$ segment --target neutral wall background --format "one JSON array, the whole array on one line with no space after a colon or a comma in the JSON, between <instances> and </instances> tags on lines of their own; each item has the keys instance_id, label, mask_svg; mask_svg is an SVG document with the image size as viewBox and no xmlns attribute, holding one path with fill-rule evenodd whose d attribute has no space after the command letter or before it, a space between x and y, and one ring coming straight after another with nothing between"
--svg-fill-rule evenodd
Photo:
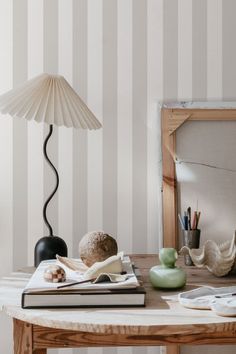
<instances>
[{"instance_id":1,"label":"neutral wall background","mask_svg":"<svg viewBox=\"0 0 236 354\"><path fill-rule=\"evenodd\" d=\"M93 132L79 131L63 128L57 129L51 142L50 153L60 172L60 189L50 208L49 214L57 234L64 238L69 246L69 256L77 256L78 241L89 230L103 229L118 239L120 250L139 253L156 252L161 245L160 170L160 134L158 113L158 102L165 100L234 100L236 89L236 52L234 44L236 25L235 20L236 2L231 0L110 0L0 0L0 94L42 72L59 73L65 76L97 116L103 124L103 130ZM0 155L1 163L0 186L0 235L1 243L0 254L1 264L0 275L7 274L12 270L33 262L33 249L36 242L45 232L42 217L42 205L54 182L52 175L43 161L42 150L43 138L47 131L47 126L1 116L0 121ZM92 349L74 350L73 353L137 353L159 353L159 348L126 348L122 349ZM11 322L1 314L1 352L11 354ZM53 353L71 353L71 350L60 350ZM216 352L216 348L211 348L208 353Z\"/></svg>"}]
</instances>

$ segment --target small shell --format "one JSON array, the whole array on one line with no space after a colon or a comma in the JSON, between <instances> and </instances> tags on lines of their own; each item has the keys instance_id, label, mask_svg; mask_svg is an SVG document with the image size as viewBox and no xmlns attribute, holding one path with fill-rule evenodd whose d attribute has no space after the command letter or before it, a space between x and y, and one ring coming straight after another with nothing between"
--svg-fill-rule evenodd
<instances>
[{"instance_id":1,"label":"small shell","mask_svg":"<svg viewBox=\"0 0 236 354\"><path fill-rule=\"evenodd\" d=\"M219 244L211 240L206 241L202 248L203 249L191 249L185 246L181 248L180 253L183 254L189 254L195 266L200 268L205 267L216 276L220 277L226 275L235 267L236 261L236 232L235 232L231 241L227 241L223 243Z\"/></svg>"}]
</instances>

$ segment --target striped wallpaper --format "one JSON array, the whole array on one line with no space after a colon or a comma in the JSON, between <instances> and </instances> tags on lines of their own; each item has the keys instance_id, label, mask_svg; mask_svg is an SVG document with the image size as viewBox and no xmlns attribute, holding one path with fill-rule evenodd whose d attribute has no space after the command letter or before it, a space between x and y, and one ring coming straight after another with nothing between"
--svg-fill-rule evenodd
<instances>
[{"instance_id":1,"label":"striped wallpaper","mask_svg":"<svg viewBox=\"0 0 236 354\"><path fill-rule=\"evenodd\" d=\"M60 188L49 208L49 217L54 225L55 233L64 238L69 246L69 256L77 256L78 241L89 230L103 229L118 239L120 250L137 253L156 252L161 245L160 160L160 124L158 116L158 102L172 100L235 100L236 86L236 51L234 43L236 28L235 16L236 4L233 0L141 0L0 0L0 94L30 78L43 72L63 74L103 124L103 129L94 132L80 131L63 128L56 129L50 144L50 155L58 168L60 176ZM42 217L43 202L51 190L54 179L44 162L42 152L43 139L49 127L34 123L2 116L0 120L0 158L1 163L0 186L0 236L1 242L0 255L1 263L0 276L25 265L33 263L33 249L36 242L46 232ZM92 349L50 351L54 353L108 354L129 353L160 353L158 348ZM10 322L1 314L0 325L6 328L0 341L4 354L11 354Z\"/></svg>"}]
</instances>

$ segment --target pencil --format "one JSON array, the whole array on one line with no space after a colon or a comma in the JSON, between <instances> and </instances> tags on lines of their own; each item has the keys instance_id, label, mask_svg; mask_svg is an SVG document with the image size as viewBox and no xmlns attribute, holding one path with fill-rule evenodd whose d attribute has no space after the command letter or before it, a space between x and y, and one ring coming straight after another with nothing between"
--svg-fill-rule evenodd
<instances>
[{"instance_id":1,"label":"pencil","mask_svg":"<svg viewBox=\"0 0 236 354\"><path fill-rule=\"evenodd\" d=\"M193 219L192 228L194 231L196 229L197 217L197 211L194 211Z\"/></svg>"},{"instance_id":2,"label":"pencil","mask_svg":"<svg viewBox=\"0 0 236 354\"><path fill-rule=\"evenodd\" d=\"M75 282L70 283L58 286L57 285L57 289L59 289L69 287L76 285L79 285L80 284L92 282L96 280L96 278L94 278L90 279L81 281Z\"/></svg>"},{"instance_id":3,"label":"pencil","mask_svg":"<svg viewBox=\"0 0 236 354\"><path fill-rule=\"evenodd\" d=\"M189 207L187 208L188 220L188 230L191 230L191 207Z\"/></svg>"},{"instance_id":4,"label":"pencil","mask_svg":"<svg viewBox=\"0 0 236 354\"><path fill-rule=\"evenodd\" d=\"M184 229L187 230L188 230L188 219L187 212L184 212Z\"/></svg>"},{"instance_id":5,"label":"pencil","mask_svg":"<svg viewBox=\"0 0 236 354\"><path fill-rule=\"evenodd\" d=\"M185 230L185 226L182 218L180 214L178 214L178 216L182 230Z\"/></svg>"},{"instance_id":6,"label":"pencil","mask_svg":"<svg viewBox=\"0 0 236 354\"><path fill-rule=\"evenodd\" d=\"M196 226L196 230L198 227L199 221L201 213L200 210L197 214Z\"/></svg>"}]
</instances>

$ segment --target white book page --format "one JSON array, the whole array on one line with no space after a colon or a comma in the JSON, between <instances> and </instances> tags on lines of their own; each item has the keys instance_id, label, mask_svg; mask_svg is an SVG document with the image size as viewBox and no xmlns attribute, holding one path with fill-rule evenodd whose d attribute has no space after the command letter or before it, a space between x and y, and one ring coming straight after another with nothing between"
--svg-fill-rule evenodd
<instances>
[{"instance_id":1,"label":"white book page","mask_svg":"<svg viewBox=\"0 0 236 354\"><path fill-rule=\"evenodd\" d=\"M58 286L68 284L74 282L84 281L83 272L73 271L67 267L56 260L49 260L41 262L25 288L25 290L30 289L43 289L47 290L52 289L56 290ZM122 289L135 288L139 286L139 283L133 271L132 264L129 257L125 256L122 261L122 265L123 271L125 271L127 275L127 279L124 281L116 283L108 282L103 282L94 284L92 283L86 283L75 285L70 289L83 289L81 290L90 289ZM66 281L62 283L54 283L48 282L44 280L44 272L48 266L52 265L54 264L60 265L66 272ZM70 288L64 288L67 290Z\"/></svg>"}]
</instances>

